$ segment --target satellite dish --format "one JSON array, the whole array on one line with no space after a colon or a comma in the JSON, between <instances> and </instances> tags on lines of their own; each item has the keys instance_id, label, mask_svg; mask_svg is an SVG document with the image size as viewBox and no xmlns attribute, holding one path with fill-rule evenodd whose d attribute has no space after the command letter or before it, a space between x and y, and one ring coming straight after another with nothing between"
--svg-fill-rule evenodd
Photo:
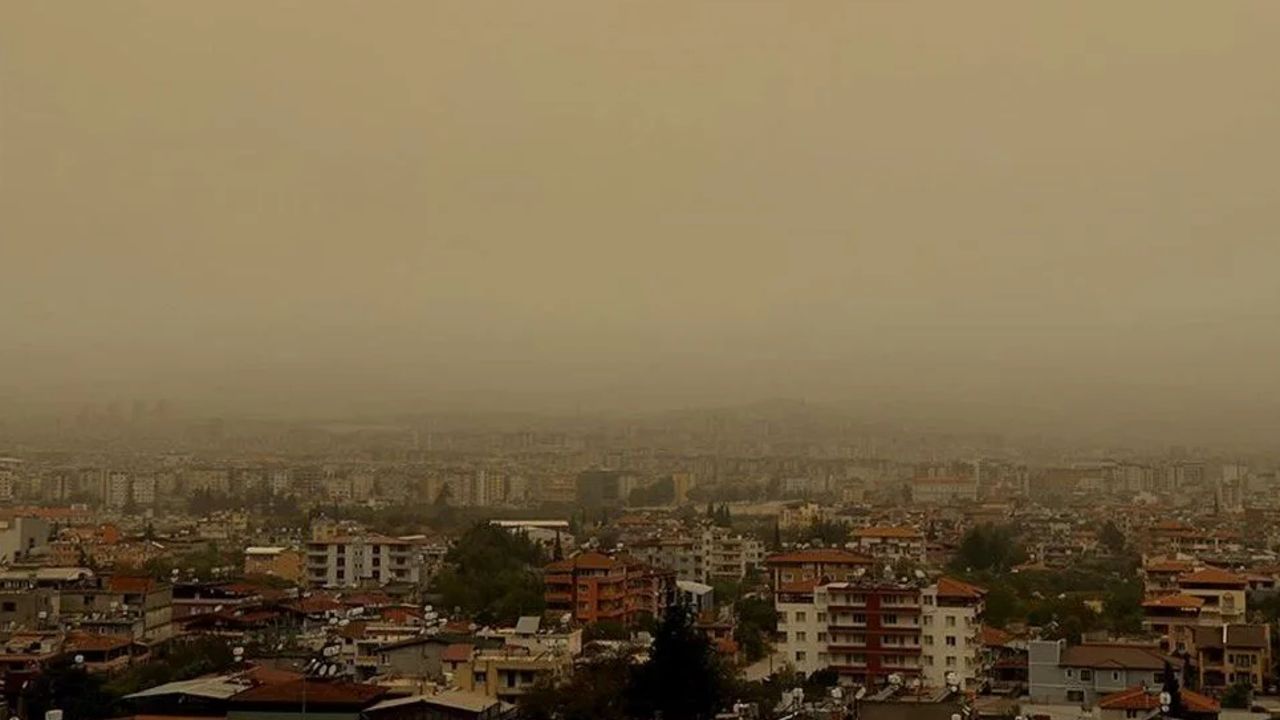
<instances>
[{"instance_id":1,"label":"satellite dish","mask_svg":"<svg viewBox=\"0 0 1280 720\"><path fill-rule=\"evenodd\" d=\"M838 701L843 699L844 694L844 690L840 686L836 686L830 689L830 695L833 699Z\"/></svg>"},{"instance_id":2,"label":"satellite dish","mask_svg":"<svg viewBox=\"0 0 1280 720\"><path fill-rule=\"evenodd\" d=\"M85 656L82 654L78 654L74 656L74 661L76 665L83 665L85 661Z\"/></svg>"},{"instance_id":3,"label":"satellite dish","mask_svg":"<svg viewBox=\"0 0 1280 720\"><path fill-rule=\"evenodd\" d=\"M958 685L959 675L954 671L947 671L944 676L945 682L949 685Z\"/></svg>"},{"instance_id":4,"label":"satellite dish","mask_svg":"<svg viewBox=\"0 0 1280 720\"><path fill-rule=\"evenodd\" d=\"M896 687L901 686L903 682L903 679L901 675L897 673L893 673L889 675L888 680L890 684Z\"/></svg>"},{"instance_id":5,"label":"satellite dish","mask_svg":"<svg viewBox=\"0 0 1280 720\"><path fill-rule=\"evenodd\" d=\"M864 698L867 691L865 686L859 686L854 695L855 700L860 700Z\"/></svg>"}]
</instances>

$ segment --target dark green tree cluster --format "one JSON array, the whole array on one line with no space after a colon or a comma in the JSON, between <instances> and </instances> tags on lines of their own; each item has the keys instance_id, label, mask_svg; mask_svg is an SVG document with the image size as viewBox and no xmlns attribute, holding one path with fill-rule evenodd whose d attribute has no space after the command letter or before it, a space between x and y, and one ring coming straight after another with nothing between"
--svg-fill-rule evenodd
<instances>
[{"instance_id":1,"label":"dark green tree cluster","mask_svg":"<svg viewBox=\"0 0 1280 720\"><path fill-rule=\"evenodd\" d=\"M133 667L109 679L76 666L69 655L50 664L48 668L23 689L21 699L27 717L42 718L47 710L62 709L65 717L92 720L123 715L129 710L122 706L122 698L137 691L170 682L185 680L226 670L236 662L231 649L223 640L216 638L201 638L192 641L177 643L163 656Z\"/></svg>"},{"instance_id":2,"label":"dark green tree cluster","mask_svg":"<svg viewBox=\"0 0 1280 720\"><path fill-rule=\"evenodd\" d=\"M716 505L709 503L706 510L706 518L718 526L727 528L732 526L732 519L729 508L727 504Z\"/></svg>"},{"instance_id":3,"label":"dark green tree cluster","mask_svg":"<svg viewBox=\"0 0 1280 720\"><path fill-rule=\"evenodd\" d=\"M723 707L732 701L735 689L731 673L721 662L705 636L694 627L692 616L682 607L672 607L654 631L654 640L648 662L634 666L624 657L609 657L579 668L563 685L541 684L520 698L520 717L524 720L637 720L661 717L667 720L710 720Z\"/></svg>"},{"instance_id":4,"label":"dark green tree cluster","mask_svg":"<svg viewBox=\"0 0 1280 720\"><path fill-rule=\"evenodd\" d=\"M769 640L777 631L777 613L773 603L763 597L747 596L739 599L734 604L734 613L736 621L734 632L734 638L748 661L756 661L766 656L770 647Z\"/></svg>"},{"instance_id":5,"label":"dark green tree cluster","mask_svg":"<svg viewBox=\"0 0 1280 720\"><path fill-rule=\"evenodd\" d=\"M953 569L963 572L976 572L985 571L1004 572L1024 561L1026 556L1013 529L1009 527L987 523L970 529L964 535L952 564Z\"/></svg>"},{"instance_id":6,"label":"dark green tree cluster","mask_svg":"<svg viewBox=\"0 0 1280 720\"><path fill-rule=\"evenodd\" d=\"M451 609L456 607L483 624L515 621L519 616L540 614L545 607L540 569L546 561L542 549L525 536L482 522L472 526L452 547L446 557L449 566L437 575L433 584L434 591L441 594L444 607Z\"/></svg>"}]
</instances>

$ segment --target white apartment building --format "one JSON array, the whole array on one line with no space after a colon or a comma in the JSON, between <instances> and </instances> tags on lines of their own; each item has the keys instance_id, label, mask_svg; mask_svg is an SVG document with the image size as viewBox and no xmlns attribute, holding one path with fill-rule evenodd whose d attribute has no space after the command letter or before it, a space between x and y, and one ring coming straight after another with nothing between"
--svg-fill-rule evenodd
<instances>
[{"instance_id":1,"label":"white apartment building","mask_svg":"<svg viewBox=\"0 0 1280 720\"><path fill-rule=\"evenodd\" d=\"M782 583L775 592L778 615L777 648L798 671L809 673L828 668L835 669L843 681L873 687L885 684L891 675L920 679L927 687L944 687L946 671L954 670L968 686L983 675L980 632L984 590L946 577L931 585L861 578L856 581L820 584L811 579Z\"/></svg>"},{"instance_id":2,"label":"white apartment building","mask_svg":"<svg viewBox=\"0 0 1280 720\"><path fill-rule=\"evenodd\" d=\"M143 507L149 507L155 505L157 494L157 478L153 475L141 475L133 478L131 492L134 504Z\"/></svg>"},{"instance_id":3,"label":"white apartment building","mask_svg":"<svg viewBox=\"0 0 1280 720\"><path fill-rule=\"evenodd\" d=\"M102 495L104 503L108 508L119 509L124 507L128 504L131 497L131 485L129 473L121 471L109 471L103 477L103 484Z\"/></svg>"},{"instance_id":4,"label":"white apartment building","mask_svg":"<svg viewBox=\"0 0 1280 720\"><path fill-rule=\"evenodd\" d=\"M922 676L922 617L921 592L919 584L861 578L855 581L818 585L813 579L782 583L776 591L778 618L777 648L798 671L809 673L828 668L835 669L842 682L875 687L884 685L893 674L910 679Z\"/></svg>"},{"instance_id":5,"label":"white apartment building","mask_svg":"<svg viewBox=\"0 0 1280 720\"><path fill-rule=\"evenodd\" d=\"M925 537L921 531L910 527L867 527L855 529L848 547L852 549L875 558L879 561L892 562L903 560L921 562L925 559L927 547Z\"/></svg>"},{"instance_id":6,"label":"white apartment building","mask_svg":"<svg viewBox=\"0 0 1280 720\"><path fill-rule=\"evenodd\" d=\"M336 535L322 540L313 540L307 544L306 566L307 578L313 586L334 587L352 587L384 584L392 582L418 583L422 578L422 561L415 549L415 544L409 540L374 534L353 536Z\"/></svg>"},{"instance_id":7,"label":"white apartment building","mask_svg":"<svg viewBox=\"0 0 1280 720\"><path fill-rule=\"evenodd\" d=\"M708 527L697 534L655 539L638 543L628 549L631 555L648 564L675 571L679 580L705 583L717 579L740 580L754 567L762 567L766 553L764 543L756 539L733 534L724 528Z\"/></svg>"},{"instance_id":8,"label":"white apartment building","mask_svg":"<svg viewBox=\"0 0 1280 720\"><path fill-rule=\"evenodd\" d=\"M946 673L953 670L966 688L973 685L986 673L982 663L981 619L983 614L985 590L954 579L944 577L922 590L922 649L923 681L929 687L944 687Z\"/></svg>"}]
</instances>

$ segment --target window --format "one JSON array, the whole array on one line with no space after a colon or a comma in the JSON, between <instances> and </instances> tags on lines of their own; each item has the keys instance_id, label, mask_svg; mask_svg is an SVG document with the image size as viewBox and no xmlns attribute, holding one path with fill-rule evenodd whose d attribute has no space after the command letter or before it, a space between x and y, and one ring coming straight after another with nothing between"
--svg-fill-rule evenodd
<instances>
[{"instance_id":1,"label":"window","mask_svg":"<svg viewBox=\"0 0 1280 720\"><path fill-rule=\"evenodd\" d=\"M1082 669L1080 672L1080 677L1081 681L1086 682L1091 682L1093 679L1093 674L1092 670L1088 669Z\"/></svg>"},{"instance_id":2,"label":"window","mask_svg":"<svg viewBox=\"0 0 1280 720\"><path fill-rule=\"evenodd\" d=\"M1111 680L1117 683L1120 679L1121 673L1118 671L1111 671Z\"/></svg>"},{"instance_id":3,"label":"window","mask_svg":"<svg viewBox=\"0 0 1280 720\"><path fill-rule=\"evenodd\" d=\"M1153 683L1157 685L1161 685L1164 681L1162 672L1157 672L1153 674Z\"/></svg>"},{"instance_id":4,"label":"window","mask_svg":"<svg viewBox=\"0 0 1280 720\"><path fill-rule=\"evenodd\" d=\"M953 616L948 616L944 619L946 619L946 627L956 627L956 618Z\"/></svg>"},{"instance_id":5,"label":"window","mask_svg":"<svg viewBox=\"0 0 1280 720\"><path fill-rule=\"evenodd\" d=\"M806 659L806 651L795 651L795 657L796 661L800 662L804 662Z\"/></svg>"},{"instance_id":6,"label":"window","mask_svg":"<svg viewBox=\"0 0 1280 720\"><path fill-rule=\"evenodd\" d=\"M1075 702L1082 703L1084 700L1084 692L1081 690L1069 690L1067 693L1067 700L1070 702Z\"/></svg>"},{"instance_id":7,"label":"window","mask_svg":"<svg viewBox=\"0 0 1280 720\"><path fill-rule=\"evenodd\" d=\"M807 638L807 633L803 631L799 631L795 633L795 638L796 642L805 642Z\"/></svg>"},{"instance_id":8,"label":"window","mask_svg":"<svg viewBox=\"0 0 1280 720\"><path fill-rule=\"evenodd\" d=\"M954 647L957 645L956 636L947 635L946 638L946 645L950 647Z\"/></svg>"},{"instance_id":9,"label":"window","mask_svg":"<svg viewBox=\"0 0 1280 720\"><path fill-rule=\"evenodd\" d=\"M947 656L945 663L947 667L956 667L956 656Z\"/></svg>"},{"instance_id":10,"label":"window","mask_svg":"<svg viewBox=\"0 0 1280 720\"><path fill-rule=\"evenodd\" d=\"M802 611L797 611L795 614L795 618L797 622L806 622L806 613Z\"/></svg>"},{"instance_id":11,"label":"window","mask_svg":"<svg viewBox=\"0 0 1280 720\"><path fill-rule=\"evenodd\" d=\"M925 635L923 638L924 645L928 646L932 646L934 644L934 640L933 636L929 635Z\"/></svg>"},{"instance_id":12,"label":"window","mask_svg":"<svg viewBox=\"0 0 1280 720\"><path fill-rule=\"evenodd\" d=\"M16 612L16 603L12 601L4 601L0 608L5 612Z\"/></svg>"},{"instance_id":13,"label":"window","mask_svg":"<svg viewBox=\"0 0 1280 720\"><path fill-rule=\"evenodd\" d=\"M817 612L817 620L820 624L827 621L827 614L824 612Z\"/></svg>"},{"instance_id":14,"label":"window","mask_svg":"<svg viewBox=\"0 0 1280 720\"><path fill-rule=\"evenodd\" d=\"M817 642L827 642L828 638L828 634L825 632L819 632L817 635Z\"/></svg>"},{"instance_id":15,"label":"window","mask_svg":"<svg viewBox=\"0 0 1280 720\"><path fill-rule=\"evenodd\" d=\"M929 667L933 666L933 657L929 655L922 656L924 666L929 666Z\"/></svg>"},{"instance_id":16,"label":"window","mask_svg":"<svg viewBox=\"0 0 1280 720\"><path fill-rule=\"evenodd\" d=\"M1072 680L1075 676L1075 671L1071 668L1066 668L1065 671L1065 677Z\"/></svg>"},{"instance_id":17,"label":"window","mask_svg":"<svg viewBox=\"0 0 1280 720\"><path fill-rule=\"evenodd\" d=\"M883 616L883 623L886 625L896 625L898 622L898 616L895 614L887 614Z\"/></svg>"},{"instance_id":18,"label":"window","mask_svg":"<svg viewBox=\"0 0 1280 720\"><path fill-rule=\"evenodd\" d=\"M927 627L932 626L933 617L930 615L925 615L923 618L923 625Z\"/></svg>"},{"instance_id":19,"label":"window","mask_svg":"<svg viewBox=\"0 0 1280 720\"><path fill-rule=\"evenodd\" d=\"M516 685L517 677L517 673L514 671L509 671L506 675L506 686L509 688L514 688Z\"/></svg>"}]
</instances>

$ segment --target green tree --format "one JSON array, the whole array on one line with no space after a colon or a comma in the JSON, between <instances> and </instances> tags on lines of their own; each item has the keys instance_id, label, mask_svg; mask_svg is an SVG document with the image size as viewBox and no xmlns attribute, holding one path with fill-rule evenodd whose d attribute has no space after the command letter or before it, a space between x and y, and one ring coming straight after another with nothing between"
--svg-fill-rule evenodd
<instances>
[{"instance_id":1,"label":"green tree","mask_svg":"<svg viewBox=\"0 0 1280 720\"><path fill-rule=\"evenodd\" d=\"M1025 560L1025 553L1017 541L1016 536L1011 528L987 523L970 529L964 535L952 564L953 569L961 572L986 571L1005 572Z\"/></svg>"},{"instance_id":2,"label":"green tree","mask_svg":"<svg viewBox=\"0 0 1280 720\"><path fill-rule=\"evenodd\" d=\"M518 717L522 720L628 720L627 704L633 677L633 670L628 658L620 655L611 655L586 664L575 670L565 683L559 685L552 679L541 680L518 698Z\"/></svg>"},{"instance_id":3,"label":"green tree","mask_svg":"<svg viewBox=\"0 0 1280 720\"><path fill-rule=\"evenodd\" d=\"M69 655L54 661L22 690L22 699L28 718L43 718L46 712L53 709L61 709L66 717L78 720L96 720L113 716L116 699L104 688L102 675L88 673L84 668L76 667Z\"/></svg>"},{"instance_id":4,"label":"green tree","mask_svg":"<svg viewBox=\"0 0 1280 720\"><path fill-rule=\"evenodd\" d=\"M1242 682L1236 682L1229 686L1223 693L1221 700L1221 705L1224 708L1237 709L1248 709L1252 702L1252 688L1248 683Z\"/></svg>"},{"instance_id":5,"label":"green tree","mask_svg":"<svg viewBox=\"0 0 1280 720\"><path fill-rule=\"evenodd\" d=\"M481 522L472 526L450 550L446 557L449 567L437 574L433 589L441 594L445 608L459 608L482 623L511 622L522 615L540 614L544 608L543 585L538 569L544 562L541 548L522 534L512 533L486 522Z\"/></svg>"},{"instance_id":6,"label":"green tree","mask_svg":"<svg viewBox=\"0 0 1280 720\"><path fill-rule=\"evenodd\" d=\"M1099 532L1099 541L1110 553L1118 555L1124 552L1126 545L1126 539L1124 534L1112 520L1108 520L1103 526Z\"/></svg>"},{"instance_id":7,"label":"green tree","mask_svg":"<svg viewBox=\"0 0 1280 720\"><path fill-rule=\"evenodd\" d=\"M649 661L637 671L629 689L630 705L633 716L645 718L660 716L666 720L707 720L714 717L716 712L728 700L732 682L705 635L694 628L692 615L682 606L672 606L657 629Z\"/></svg>"},{"instance_id":8,"label":"green tree","mask_svg":"<svg viewBox=\"0 0 1280 720\"><path fill-rule=\"evenodd\" d=\"M742 597L734 603L734 614L736 622L734 633L734 638L748 661L759 660L768 654L770 645L769 640L777 630L777 613L773 603L764 598L754 596Z\"/></svg>"}]
</instances>

